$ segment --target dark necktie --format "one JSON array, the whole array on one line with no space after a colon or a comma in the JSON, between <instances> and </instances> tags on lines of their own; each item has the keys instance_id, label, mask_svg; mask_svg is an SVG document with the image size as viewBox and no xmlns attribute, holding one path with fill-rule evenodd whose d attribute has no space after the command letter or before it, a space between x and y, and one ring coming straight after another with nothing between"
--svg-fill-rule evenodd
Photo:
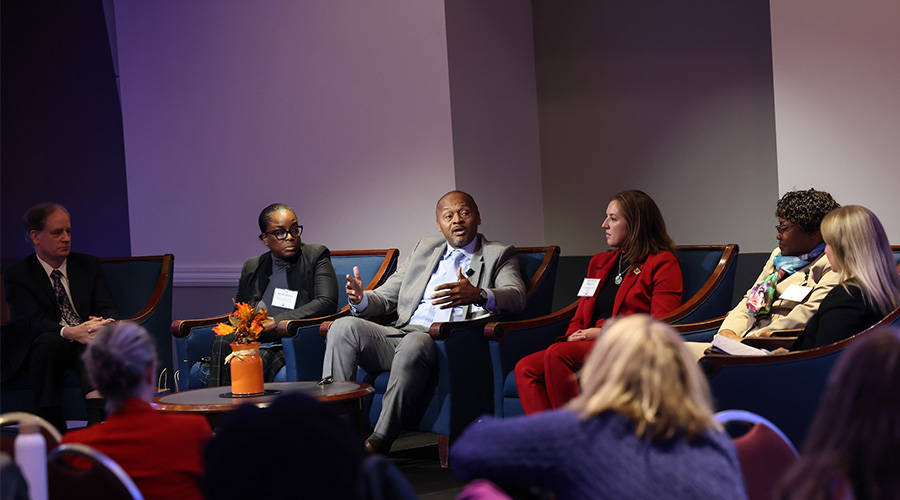
<instances>
[{"instance_id":1,"label":"dark necktie","mask_svg":"<svg viewBox=\"0 0 900 500\"><path fill-rule=\"evenodd\" d=\"M70 326L76 326L82 322L73 307L66 292L61 280L63 274L58 270L53 270L50 276L52 280L58 303L62 316L66 323Z\"/></svg>"}]
</instances>

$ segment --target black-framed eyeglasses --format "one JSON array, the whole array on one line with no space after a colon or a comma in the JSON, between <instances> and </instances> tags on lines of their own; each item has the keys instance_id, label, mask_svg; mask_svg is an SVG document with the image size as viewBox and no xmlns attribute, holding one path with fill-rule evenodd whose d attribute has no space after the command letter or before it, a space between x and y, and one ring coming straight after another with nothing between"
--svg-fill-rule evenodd
<instances>
[{"instance_id":1,"label":"black-framed eyeglasses","mask_svg":"<svg viewBox=\"0 0 900 500\"><path fill-rule=\"evenodd\" d=\"M775 228L778 234L782 234L789 230L791 228L796 226L796 224L791 224L789 225L776 225Z\"/></svg>"},{"instance_id":2,"label":"black-framed eyeglasses","mask_svg":"<svg viewBox=\"0 0 900 500\"><path fill-rule=\"evenodd\" d=\"M297 225L288 230L286 230L279 228L272 231L265 231L264 234L269 234L274 236L277 240L281 241L285 239L289 233L292 237L297 238L302 234L303 229L303 225Z\"/></svg>"}]
</instances>

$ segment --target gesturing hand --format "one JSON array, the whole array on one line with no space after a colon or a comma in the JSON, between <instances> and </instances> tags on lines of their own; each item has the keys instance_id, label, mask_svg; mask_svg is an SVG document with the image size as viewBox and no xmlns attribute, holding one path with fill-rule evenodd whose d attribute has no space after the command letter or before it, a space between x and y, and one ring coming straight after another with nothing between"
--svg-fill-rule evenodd
<instances>
[{"instance_id":1,"label":"gesturing hand","mask_svg":"<svg viewBox=\"0 0 900 500\"><path fill-rule=\"evenodd\" d=\"M347 274L346 276L347 282L345 286L346 293L350 302L354 305L358 305L361 301L363 293L363 284L358 266L353 266L353 276Z\"/></svg>"},{"instance_id":2,"label":"gesturing hand","mask_svg":"<svg viewBox=\"0 0 900 500\"><path fill-rule=\"evenodd\" d=\"M457 272L459 281L455 282L447 283L434 287L437 292L430 297L433 299L433 305L439 305L441 309L445 309L463 305L468 305L477 302L481 299L480 290L471 284L464 275L460 266Z\"/></svg>"}]
</instances>

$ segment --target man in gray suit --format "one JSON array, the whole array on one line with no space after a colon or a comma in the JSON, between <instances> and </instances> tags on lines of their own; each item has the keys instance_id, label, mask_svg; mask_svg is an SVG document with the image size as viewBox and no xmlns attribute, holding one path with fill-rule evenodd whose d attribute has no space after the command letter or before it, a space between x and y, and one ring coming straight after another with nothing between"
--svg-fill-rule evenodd
<instances>
[{"instance_id":1,"label":"man in gray suit","mask_svg":"<svg viewBox=\"0 0 900 500\"><path fill-rule=\"evenodd\" d=\"M414 409L436 364L437 351L428 331L432 323L476 318L492 313L519 312L525 307L525 287L521 277L515 247L487 240L477 231L481 221L477 205L471 196L461 191L450 191L439 200L436 209L437 226L443 236L425 237L418 242L412 253L386 282L374 290L364 292L358 269L354 267L354 276L347 275L346 289L353 316L336 320L328 332L322 379L332 376L335 381L353 380L358 366L370 372L391 371L390 378L382 403L383 408L373 433L365 442L367 452L386 452L401 431L401 424ZM381 326L356 316L372 317L387 313L397 308L398 319L393 326Z\"/></svg>"}]
</instances>

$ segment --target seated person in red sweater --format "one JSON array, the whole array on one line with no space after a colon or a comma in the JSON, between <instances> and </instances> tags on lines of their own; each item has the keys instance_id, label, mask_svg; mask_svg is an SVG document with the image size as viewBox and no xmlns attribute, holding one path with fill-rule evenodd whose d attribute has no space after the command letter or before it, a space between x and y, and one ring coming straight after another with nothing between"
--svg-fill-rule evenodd
<instances>
[{"instance_id":1,"label":"seated person in red sweater","mask_svg":"<svg viewBox=\"0 0 900 500\"><path fill-rule=\"evenodd\" d=\"M554 492L557 499L622 498L637 500L712 498L746 499L741 470L732 441L713 418L708 382L677 332L643 313L607 322L585 364L582 380L583 392L562 409L543 412L532 416L503 419L484 418L468 427L450 449L450 464L461 479L485 478L505 488L537 488Z\"/></svg>"},{"instance_id":2,"label":"seated person in red sweater","mask_svg":"<svg viewBox=\"0 0 900 500\"><path fill-rule=\"evenodd\" d=\"M666 232L665 223L657 204L646 194L635 189L614 194L608 205L603 226L607 242L614 250L596 254L590 262L580 300L565 336L546 349L525 357L515 366L516 383L524 411L529 414L553 408L559 408L579 394L579 387L576 375L593 346L600 329L609 318L637 313L647 313L654 317L661 318L681 305L683 286L682 273L675 255L672 241Z\"/></svg>"},{"instance_id":3,"label":"seated person in red sweater","mask_svg":"<svg viewBox=\"0 0 900 500\"><path fill-rule=\"evenodd\" d=\"M83 429L71 431L63 436L62 443L78 443L88 445L109 456L126 471L147 499L202 499L199 482L203 474L203 449L212 432L205 418L199 416L159 414L148 403L156 391L157 359L153 340L143 327L130 322L118 322L105 327L94 336L83 356L84 363L91 382L105 397L109 416L105 422Z\"/></svg>"}]
</instances>

